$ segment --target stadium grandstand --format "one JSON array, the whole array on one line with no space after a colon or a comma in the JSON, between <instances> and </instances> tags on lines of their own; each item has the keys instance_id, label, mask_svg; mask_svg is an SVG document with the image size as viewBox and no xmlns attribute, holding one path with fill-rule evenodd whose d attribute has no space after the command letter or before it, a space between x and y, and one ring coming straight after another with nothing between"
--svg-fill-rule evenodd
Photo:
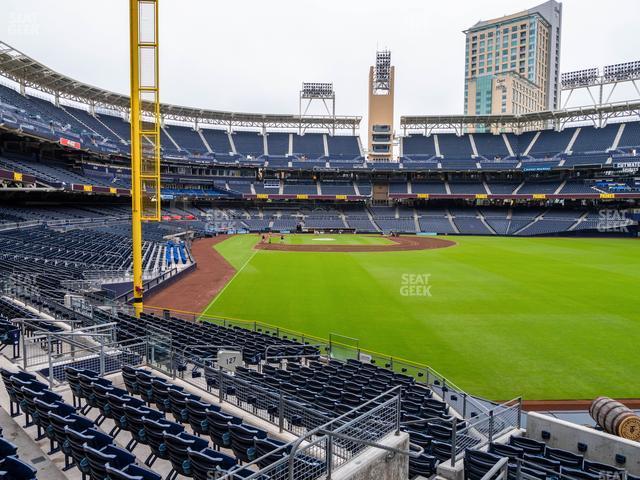
<instances>
[{"instance_id":1,"label":"stadium grandstand","mask_svg":"<svg viewBox=\"0 0 640 480\"><path fill-rule=\"evenodd\" d=\"M454 352L445 367L474 360L475 346L494 352L491 373L479 365L454 381L420 356L404 359L401 349L379 354L349 330L351 318L363 316L364 332L376 337L375 294L385 270L402 279L400 298L379 294L392 308L382 321L394 328L403 349L412 341L408 317L433 307L417 302L431 295L423 277L410 273L417 263L441 270L461 303L469 296L482 329L500 312L498 331L509 330L508 321L534 323L534 318L511 311L547 290L562 306L532 313L558 323L587 301L569 294L577 276L588 273L598 289L630 287L636 279L629 257L589 258L590 247L637 244L640 191L640 99L542 111L461 115L402 115L394 126L395 71L389 50L379 51L370 70L368 126L359 115L336 115L333 84L303 83L298 114L246 113L160 103L157 140L147 137L141 149L159 151L159 199L150 183L140 183L132 153L132 98L57 72L13 46L0 42L0 411L0 480L232 480L409 479L466 480L640 480L640 399L597 378L605 370L621 373L583 345L576 355L594 364L571 392L562 390L565 372L559 356L531 401L512 391L525 388L529 378L516 377L520 350L566 349L541 327L526 325L515 340L490 333L481 341L452 315L442 317L429 329L419 351L437 355L439 341ZM640 80L640 62L605 67L605 73L562 76L561 91ZM572 328L588 333L590 321L624 330L614 351L634 334L623 321L638 313L633 301L599 300L612 316L572 317ZM158 209L160 220L142 222L140 263L144 308L137 310L135 217L136 184ZM454 269L496 284L479 293L457 278ZM335 319L319 335L311 310L331 308ZM574 240L587 268L573 273L567 256ZM303 103L333 101L326 115L306 115ZM261 302L276 313L260 318L239 315ZM301 317L292 304L301 304L308 323L273 323L275 318ZM471 377L487 384L481 395L458 379ZM266 272L299 254L291 272ZM523 262L506 266L525 278L521 283L502 273L509 259ZM476 263L493 241L501 242L481 268ZM586 399L596 386L609 398ZM348 269L368 272L352 283ZM560 271L558 283L546 283L553 270ZM454 339L440 334L455 323ZM519 347L530 335L537 344ZM533 370L531 356L519 362Z\"/></svg>"}]
</instances>

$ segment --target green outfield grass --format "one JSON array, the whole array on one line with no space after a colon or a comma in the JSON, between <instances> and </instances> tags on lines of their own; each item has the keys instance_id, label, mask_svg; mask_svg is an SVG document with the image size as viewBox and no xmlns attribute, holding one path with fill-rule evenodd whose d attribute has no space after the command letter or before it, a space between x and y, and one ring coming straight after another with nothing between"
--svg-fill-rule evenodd
<instances>
[{"instance_id":1,"label":"green outfield grass","mask_svg":"<svg viewBox=\"0 0 640 480\"><path fill-rule=\"evenodd\" d=\"M469 392L494 399L506 399L521 395L528 399L590 399L600 394L615 397L640 397L637 374L640 370L639 342L640 312L637 286L640 280L640 241L629 239L601 239L456 237L456 247L428 251L353 253L312 253L253 250L256 236L234 236L215 247L240 271L206 310L207 314L257 320L326 338L332 332L361 339L360 346L429 364ZM423 275L428 275L431 296L413 295L425 292Z\"/></svg>"}]
</instances>

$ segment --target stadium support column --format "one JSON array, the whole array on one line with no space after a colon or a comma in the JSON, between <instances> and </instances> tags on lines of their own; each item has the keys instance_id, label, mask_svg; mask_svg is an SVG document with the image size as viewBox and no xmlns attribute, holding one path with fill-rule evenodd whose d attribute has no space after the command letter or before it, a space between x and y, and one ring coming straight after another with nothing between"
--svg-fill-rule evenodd
<instances>
[{"instance_id":1,"label":"stadium support column","mask_svg":"<svg viewBox=\"0 0 640 480\"><path fill-rule=\"evenodd\" d=\"M395 70L391 63L391 51L378 51L376 55L376 64L370 68L369 78L368 138L368 156L370 160L390 161L393 157L394 113L394 84Z\"/></svg>"},{"instance_id":2,"label":"stadium support column","mask_svg":"<svg viewBox=\"0 0 640 480\"><path fill-rule=\"evenodd\" d=\"M131 124L131 166L132 228L133 286L133 302L136 316L140 317L143 307L142 221L159 221L161 204L160 191L160 117L158 57L158 0L130 0L130 70L131 92L130 118Z\"/></svg>"}]
</instances>

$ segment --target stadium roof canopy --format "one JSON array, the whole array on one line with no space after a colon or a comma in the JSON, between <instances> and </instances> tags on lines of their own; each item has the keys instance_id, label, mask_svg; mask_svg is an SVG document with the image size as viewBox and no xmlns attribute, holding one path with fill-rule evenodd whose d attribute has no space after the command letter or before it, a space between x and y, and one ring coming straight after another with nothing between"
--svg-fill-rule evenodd
<instances>
[{"instance_id":1,"label":"stadium roof canopy","mask_svg":"<svg viewBox=\"0 0 640 480\"><path fill-rule=\"evenodd\" d=\"M523 131L540 127L541 124L552 125L559 130L569 123L591 121L596 126L604 126L610 118L631 117L640 116L640 100L622 102L581 107L552 111L546 111L522 114L486 115L436 115L402 116L400 122L400 128L405 131L410 130L424 130L427 134L434 130L450 129L463 134L465 130L482 125L504 131Z\"/></svg>"},{"instance_id":2,"label":"stadium roof canopy","mask_svg":"<svg viewBox=\"0 0 640 480\"><path fill-rule=\"evenodd\" d=\"M89 105L95 107L128 112L130 105L130 97L78 81L57 72L3 42L0 42L0 75L27 87L47 93L55 97ZM266 114L219 111L161 103L161 113L165 120L206 123L229 126L283 128L292 127L305 129L313 128L358 129L361 120L361 116L302 116L287 114Z\"/></svg>"}]
</instances>

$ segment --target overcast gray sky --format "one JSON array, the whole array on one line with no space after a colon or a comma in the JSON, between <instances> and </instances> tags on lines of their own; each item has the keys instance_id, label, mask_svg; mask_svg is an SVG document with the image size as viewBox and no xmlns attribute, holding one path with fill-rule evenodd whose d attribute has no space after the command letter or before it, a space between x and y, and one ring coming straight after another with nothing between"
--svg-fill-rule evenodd
<instances>
[{"instance_id":1,"label":"overcast gray sky","mask_svg":"<svg viewBox=\"0 0 640 480\"><path fill-rule=\"evenodd\" d=\"M450 114L462 112L463 92L464 37L461 32L478 21L518 11L543 2L532 0L454 0L439 2L423 0L232 0L160 0L161 74L161 98L163 102L225 110L272 113L296 113L298 106L297 95L302 81L332 81L337 93L337 114L365 115L368 67L374 59L376 48L390 47L396 71L396 113L401 114ZM58 71L93 85L128 94L128 0L3 0L0 18L0 39ZM640 59L639 0L564 0L563 8L562 70L566 71Z\"/></svg>"}]
</instances>

